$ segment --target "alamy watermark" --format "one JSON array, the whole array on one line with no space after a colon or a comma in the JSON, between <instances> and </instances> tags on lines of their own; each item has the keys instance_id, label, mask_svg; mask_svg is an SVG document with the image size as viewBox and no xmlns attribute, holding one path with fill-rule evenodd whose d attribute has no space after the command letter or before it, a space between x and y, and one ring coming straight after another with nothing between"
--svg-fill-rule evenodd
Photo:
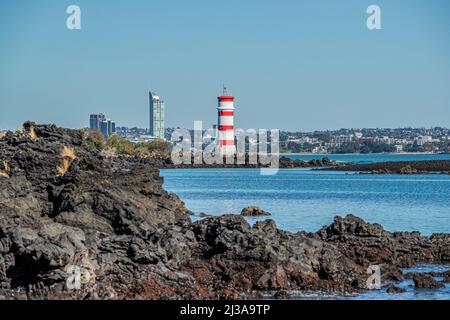
<instances>
[{"instance_id":1,"label":"alamy watermark","mask_svg":"<svg viewBox=\"0 0 450 320\"><path fill-rule=\"evenodd\" d=\"M79 6L75 5L71 5L67 7L66 12L69 15L66 20L66 25L67 29L72 30L80 30L81 28L81 10Z\"/></svg>"},{"instance_id":2,"label":"alamy watermark","mask_svg":"<svg viewBox=\"0 0 450 320\"><path fill-rule=\"evenodd\" d=\"M91 277L89 270L85 268L75 265L67 265L66 270L65 270L67 274L66 285L66 289L69 290L80 290L83 283L86 283L90 281Z\"/></svg>"},{"instance_id":3,"label":"alamy watermark","mask_svg":"<svg viewBox=\"0 0 450 320\"><path fill-rule=\"evenodd\" d=\"M373 4L368 6L366 12L369 16L366 21L366 25L369 30L382 30L381 21L381 9L379 5ZM67 7L66 12L69 15L66 20L66 25L67 29L72 30L81 30L81 9L78 5L72 4Z\"/></svg>"},{"instance_id":4,"label":"alamy watermark","mask_svg":"<svg viewBox=\"0 0 450 320\"><path fill-rule=\"evenodd\" d=\"M380 290L381 288L381 269L379 265L370 265L367 270L366 272L370 275L367 280L366 283L367 289L372 290Z\"/></svg>"},{"instance_id":5,"label":"alamy watermark","mask_svg":"<svg viewBox=\"0 0 450 320\"><path fill-rule=\"evenodd\" d=\"M370 5L367 9L366 11L370 16L367 18L366 25L369 30L379 30L382 28L381 23L381 8L377 5Z\"/></svg>"}]
</instances>

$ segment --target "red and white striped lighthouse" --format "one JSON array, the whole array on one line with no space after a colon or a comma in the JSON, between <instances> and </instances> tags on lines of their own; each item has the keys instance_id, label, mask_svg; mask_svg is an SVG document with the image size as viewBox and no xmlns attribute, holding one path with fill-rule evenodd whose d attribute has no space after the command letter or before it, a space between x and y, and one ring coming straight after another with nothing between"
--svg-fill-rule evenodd
<instances>
[{"instance_id":1,"label":"red and white striped lighthouse","mask_svg":"<svg viewBox=\"0 0 450 320\"><path fill-rule=\"evenodd\" d=\"M223 89L223 95L218 97L218 127L217 125L218 132L218 136L217 141L221 155L234 155L236 151L234 135L234 97L227 93L226 86Z\"/></svg>"}]
</instances>

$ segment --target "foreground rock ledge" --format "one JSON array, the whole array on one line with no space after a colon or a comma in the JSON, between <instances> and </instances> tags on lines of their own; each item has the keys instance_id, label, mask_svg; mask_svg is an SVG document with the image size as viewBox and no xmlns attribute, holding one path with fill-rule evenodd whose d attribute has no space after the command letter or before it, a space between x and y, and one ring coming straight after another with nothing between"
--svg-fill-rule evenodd
<instances>
[{"instance_id":1,"label":"foreground rock ledge","mask_svg":"<svg viewBox=\"0 0 450 320\"><path fill-rule=\"evenodd\" d=\"M264 292L285 292L291 290L352 292L365 289L367 266L381 264L383 280L398 280L402 278L401 269L417 262L450 263L449 234L441 234L425 237L413 232L389 233L378 224L369 224L354 216L336 217L333 223L314 233L299 232L295 234L277 229L275 223L269 220L250 226L242 216L232 215L206 218L193 224L189 218L190 214L178 197L163 190L161 178L149 159L104 157L88 144L82 132L26 122L23 132L9 133L0 140L0 169L4 174L0 176L0 299L171 299L192 298L196 299L257 297ZM68 281L75 272L81 273L79 290L68 290Z\"/></svg>"}]
</instances>

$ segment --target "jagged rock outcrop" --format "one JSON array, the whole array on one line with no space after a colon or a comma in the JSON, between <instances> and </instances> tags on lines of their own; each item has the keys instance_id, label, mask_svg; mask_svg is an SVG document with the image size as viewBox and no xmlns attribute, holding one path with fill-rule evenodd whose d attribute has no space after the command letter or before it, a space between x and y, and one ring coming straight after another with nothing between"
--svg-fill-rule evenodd
<instances>
[{"instance_id":1,"label":"jagged rock outcrop","mask_svg":"<svg viewBox=\"0 0 450 320\"><path fill-rule=\"evenodd\" d=\"M321 170L352 171L356 171L364 173L379 174L418 174L441 173L448 173L450 169L450 160L425 160L423 161L404 161L386 162L382 162L359 164L349 164L320 169Z\"/></svg>"},{"instance_id":2,"label":"jagged rock outcrop","mask_svg":"<svg viewBox=\"0 0 450 320\"><path fill-rule=\"evenodd\" d=\"M243 209L242 208L241 215L244 216L248 216L252 217L259 216L270 216L270 213L256 206L250 206Z\"/></svg>"},{"instance_id":3,"label":"jagged rock outcrop","mask_svg":"<svg viewBox=\"0 0 450 320\"><path fill-rule=\"evenodd\" d=\"M387 169L389 168L376 169L369 172L372 174L426 174L430 173L429 171L425 170L418 170L414 168L409 165L406 166L399 169Z\"/></svg>"},{"instance_id":4,"label":"jagged rock outcrop","mask_svg":"<svg viewBox=\"0 0 450 320\"><path fill-rule=\"evenodd\" d=\"M367 276L366 271L370 264L381 263L389 278L402 277L399 268L412 265L416 261L449 262L449 234L440 234L427 238L415 233L389 233L376 224L369 224L353 216L337 217L333 224L315 233L292 233L279 230L271 219L251 226L242 216L234 215L207 218L194 223L189 218L190 213L178 197L163 190L161 178L151 159L127 157L105 157L91 147L81 131L65 129L54 126L25 123L23 132L8 133L0 141L0 169L4 174L0 176L0 299L91 299L232 298L255 297L268 291L276 292L280 297L290 290L311 290L347 292L365 289Z\"/></svg>"},{"instance_id":5,"label":"jagged rock outcrop","mask_svg":"<svg viewBox=\"0 0 450 320\"><path fill-rule=\"evenodd\" d=\"M423 236L418 232L396 232L392 233L384 230L380 224L370 224L357 217L349 214L346 218L336 217L332 225L323 228L317 232L318 238L329 243L333 243L338 249L342 253L360 265L380 265L382 268L382 278L385 280L393 280L397 281L402 279L400 269L413 266L414 263L450 263L450 234L434 234L430 237Z\"/></svg>"},{"instance_id":6,"label":"jagged rock outcrop","mask_svg":"<svg viewBox=\"0 0 450 320\"><path fill-rule=\"evenodd\" d=\"M406 291L404 288L402 288L398 287L393 284L389 284L386 289L386 292L389 293L402 293Z\"/></svg>"},{"instance_id":7,"label":"jagged rock outcrop","mask_svg":"<svg viewBox=\"0 0 450 320\"><path fill-rule=\"evenodd\" d=\"M26 122L23 132L7 134L0 142L0 162L8 167L7 176L0 177L0 297L6 288L7 296L17 289L19 297L26 288L32 288L26 293L32 296L51 296L50 287L65 280L67 267L72 265L81 267L89 271L91 281L108 273L135 268L127 265L132 245L140 239L154 233L158 225L174 223L189 216L189 212L178 197L163 190L158 170L138 161L121 158L104 158L85 142L81 131L58 128L54 126L39 126ZM64 165L63 147L71 149L75 156L64 175L60 175L57 168ZM127 287L126 280L119 277L116 281L123 281Z\"/></svg>"},{"instance_id":8,"label":"jagged rock outcrop","mask_svg":"<svg viewBox=\"0 0 450 320\"><path fill-rule=\"evenodd\" d=\"M308 161L304 161L299 159L292 159L288 157L282 156L279 160L279 164L280 168L300 168L323 167L336 167L344 165L345 164L338 163L337 161L331 160L327 157L323 157L322 159L313 159Z\"/></svg>"},{"instance_id":9,"label":"jagged rock outcrop","mask_svg":"<svg viewBox=\"0 0 450 320\"><path fill-rule=\"evenodd\" d=\"M439 282L432 277L431 275L423 273L414 273L412 276L413 281L416 288L435 289L436 289L444 287L444 284Z\"/></svg>"}]
</instances>

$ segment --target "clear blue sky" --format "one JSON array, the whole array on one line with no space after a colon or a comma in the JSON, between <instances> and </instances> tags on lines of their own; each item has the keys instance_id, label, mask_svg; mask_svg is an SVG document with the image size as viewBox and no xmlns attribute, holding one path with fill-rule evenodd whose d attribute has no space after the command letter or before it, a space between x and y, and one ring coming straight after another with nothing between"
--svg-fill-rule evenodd
<instances>
[{"instance_id":1,"label":"clear blue sky","mask_svg":"<svg viewBox=\"0 0 450 320\"><path fill-rule=\"evenodd\" d=\"M236 126L242 128L273 128L299 130L328 129L347 127L450 126L450 0L328 0L289 1L239 0L206 1L66 0L1 0L0 5L0 128L14 129L27 119L70 127L88 127L88 113L102 112L115 119L118 125L148 127L148 90L152 89L165 99L167 126L193 127L193 120L203 120L205 125L211 125L216 119L216 98L224 82L237 99ZM66 27L66 7L71 4L80 5L82 13L82 31L69 31ZM379 4L382 12L382 30L369 31L366 27L366 9L371 4Z\"/></svg>"}]
</instances>

